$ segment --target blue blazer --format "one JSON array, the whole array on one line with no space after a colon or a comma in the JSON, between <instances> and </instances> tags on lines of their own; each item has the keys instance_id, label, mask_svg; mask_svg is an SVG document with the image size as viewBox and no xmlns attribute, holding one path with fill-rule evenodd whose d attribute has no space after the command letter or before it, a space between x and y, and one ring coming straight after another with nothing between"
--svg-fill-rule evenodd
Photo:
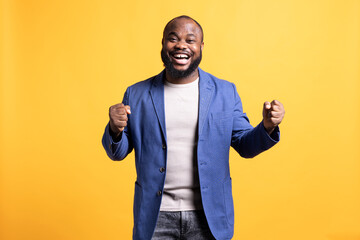
<instances>
[{"instance_id":1,"label":"blue blazer","mask_svg":"<svg viewBox=\"0 0 360 240\"><path fill-rule=\"evenodd\" d=\"M242 157L251 158L273 146L279 139L280 134L278 127L270 137L261 123L254 128L250 124L248 119L242 108L242 104L234 84L217 78L199 68L199 104L197 158L198 170L203 208L211 231L216 239L231 239L233 235L234 223L234 211L232 193L232 186L229 168L229 149L231 145ZM109 133L109 123L106 127L102 142L109 157L113 160L123 160L134 148L137 177L135 184L135 191L133 212L134 218L133 239L140 240L151 240L155 228L160 207L166 172L167 154L167 147L164 105L164 87L163 83L165 70L158 75L130 86L125 92L123 103L131 106L131 113L128 117L128 124L122 133L121 140L115 143Z\"/></svg>"}]
</instances>

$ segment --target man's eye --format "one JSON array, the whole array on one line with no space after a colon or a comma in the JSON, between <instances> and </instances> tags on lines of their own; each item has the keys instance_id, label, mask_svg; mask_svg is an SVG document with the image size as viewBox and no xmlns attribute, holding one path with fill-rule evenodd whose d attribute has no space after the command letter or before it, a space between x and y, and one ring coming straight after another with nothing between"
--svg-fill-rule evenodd
<instances>
[{"instance_id":1,"label":"man's eye","mask_svg":"<svg viewBox=\"0 0 360 240\"><path fill-rule=\"evenodd\" d=\"M169 41L174 42L178 39L175 38L169 38Z\"/></svg>"},{"instance_id":2,"label":"man's eye","mask_svg":"<svg viewBox=\"0 0 360 240\"><path fill-rule=\"evenodd\" d=\"M190 39L186 41L189 43L194 43L196 41L192 39Z\"/></svg>"}]
</instances>

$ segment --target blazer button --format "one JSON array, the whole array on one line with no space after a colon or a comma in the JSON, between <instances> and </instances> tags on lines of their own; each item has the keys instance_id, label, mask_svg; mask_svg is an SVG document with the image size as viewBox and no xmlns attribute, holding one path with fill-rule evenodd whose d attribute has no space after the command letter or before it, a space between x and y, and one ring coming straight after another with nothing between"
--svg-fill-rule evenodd
<instances>
[{"instance_id":1,"label":"blazer button","mask_svg":"<svg viewBox=\"0 0 360 240\"><path fill-rule=\"evenodd\" d=\"M166 149L166 145L164 143L162 146L162 149Z\"/></svg>"},{"instance_id":2,"label":"blazer button","mask_svg":"<svg viewBox=\"0 0 360 240\"><path fill-rule=\"evenodd\" d=\"M158 170L162 173L166 170L164 169L166 168L162 167Z\"/></svg>"},{"instance_id":3,"label":"blazer button","mask_svg":"<svg viewBox=\"0 0 360 240\"><path fill-rule=\"evenodd\" d=\"M159 196L163 193L162 192L160 189L157 193L158 197Z\"/></svg>"}]
</instances>

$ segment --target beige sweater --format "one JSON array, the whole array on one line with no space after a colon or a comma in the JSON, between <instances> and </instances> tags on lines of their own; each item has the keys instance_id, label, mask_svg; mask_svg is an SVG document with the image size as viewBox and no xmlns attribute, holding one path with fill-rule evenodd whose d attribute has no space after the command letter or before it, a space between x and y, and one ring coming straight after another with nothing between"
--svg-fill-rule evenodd
<instances>
[{"instance_id":1,"label":"beige sweater","mask_svg":"<svg viewBox=\"0 0 360 240\"><path fill-rule=\"evenodd\" d=\"M160 211L181 211L202 209L198 176L197 162L196 158L198 113L198 104L199 92L198 87L199 79L187 84L173 84L165 81L164 89L165 111L166 130L167 140L167 162L165 184Z\"/></svg>"}]
</instances>

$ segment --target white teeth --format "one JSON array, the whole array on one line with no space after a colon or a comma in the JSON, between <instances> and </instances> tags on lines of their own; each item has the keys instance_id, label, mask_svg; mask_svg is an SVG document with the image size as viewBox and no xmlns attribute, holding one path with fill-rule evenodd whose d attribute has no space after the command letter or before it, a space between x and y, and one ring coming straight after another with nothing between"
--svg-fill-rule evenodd
<instances>
[{"instance_id":1,"label":"white teeth","mask_svg":"<svg viewBox=\"0 0 360 240\"><path fill-rule=\"evenodd\" d=\"M184 54L177 54L173 56L176 58L186 58L187 60L188 56Z\"/></svg>"}]
</instances>

